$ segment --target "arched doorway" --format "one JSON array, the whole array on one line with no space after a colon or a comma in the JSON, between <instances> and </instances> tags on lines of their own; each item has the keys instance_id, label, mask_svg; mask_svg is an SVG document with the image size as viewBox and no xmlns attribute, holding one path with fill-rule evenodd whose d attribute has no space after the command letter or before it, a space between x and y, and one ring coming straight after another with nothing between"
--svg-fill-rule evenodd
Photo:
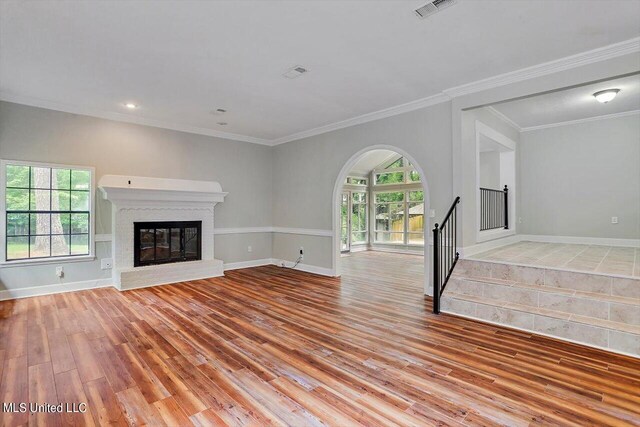
<instances>
[{"instance_id":1,"label":"arched doorway","mask_svg":"<svg viewBox=\"0 0 640 427\"><path fill-rule=\"evenodd\" d=\"M342 272L341 265L341 209L340 209L345 181L355 165L366 153L376 150L387 150L392 151L407 159L413 166L420 176L421 187L424 194L424 218L423 222L424 244L424 293L428 295L432 295L432 290L430 284L430 269L429 256L431 252L430 247L430 241L431 219L428 213L431 206L427 179L423 169L413 156L402 149L391 145L374 145L363 149L353 154L347 161L342 168L335 181L332 202L332 266L335 276L340 276Z\"/></svg>"}]
</instances>

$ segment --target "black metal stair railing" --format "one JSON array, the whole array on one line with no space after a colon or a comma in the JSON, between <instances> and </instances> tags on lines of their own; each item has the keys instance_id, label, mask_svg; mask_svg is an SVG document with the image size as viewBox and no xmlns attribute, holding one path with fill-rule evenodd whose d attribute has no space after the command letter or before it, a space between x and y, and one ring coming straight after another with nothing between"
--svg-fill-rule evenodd
<instances>
[{"instance_id":1,"label":"black metal stair railing","mask_svg":"<svg viewBox=\"0 0 640 427\"><path fill-rule=\"evenodd\" d=\"M492 189L488 188L480 188L480 231L502 228L507 229L509 228L508 221L508 187L505 185L503 190Z\"/></svg>"},{"instance_id":2,"label":"black metal stair railing","mask_svg":"<svg viewBox=\"0 0 640 427\"><path fill-rule=\"evenodd\" d=\"M457 250L457 207L460 202L459 195L454 201L443 221L440 225L436 223L433 230L433 311L436 315L440 313L440 302L441 296L459 258L459 254Z\"/></svg>"}]
</instances>

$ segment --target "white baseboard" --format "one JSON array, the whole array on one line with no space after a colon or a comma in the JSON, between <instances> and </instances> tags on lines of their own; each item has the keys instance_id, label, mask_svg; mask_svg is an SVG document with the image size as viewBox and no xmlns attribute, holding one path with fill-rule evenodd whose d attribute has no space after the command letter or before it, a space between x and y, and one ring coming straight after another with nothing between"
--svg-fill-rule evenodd
<instances>
[{"instance_id":1,"label":"white baseboard","mask_svg":"<svg viewBox=\"0 0 640 427\"><path fill-rule=\"evenodd\" d=\"M271 258L264 259L260 259L256 260L245 261L230 263L224 263L224 269L225 271L229 270L233 270L247 268L262 266L267 265L275 264L275 260Z\"/></svg>"},{"instance_id":2,"label":"white baseboard","mask_svg":"<svg viewBox=\"0 0 640 427\"><path fill-rule=\"evenodd\" d=\"M595 237L558 236L542 235L526 235L517 235L520 237L520 241L528 241L552 243L579 244L613 246L627 247L640 248L640 239L601 238Z\"/></svg>"},{"instance_id":3,"label":"white baseboard","mask_svg":"<svg viewBox=\"0 0 640 427\"><path fill-rule=\"evenodd\" d=\"M477 233L476 238L477 243L482 243L499 239L505 238L511 236L513 236L517 234L516 230L512 228L513 229L501 229L481 231Z\"/></svg>"},{"instance_id":4,"label":"white baseboard","mask_svg":"<svg viewBox=\"0 0 640 427\"><path fill-rule=\"evenodd\" d=\"M295 269L310 273L324 276L335 277L335 273L333 269L306 264L299 264Z\"/></svg>"},{"instance_id":5,"label":"white baseboard","mask_svg":"<svg viewBox=\"0 0 640 427\"><path fill-rule=\"evenodd\" d=\"M522 240L521 235L512 235L510 236L496 239L464 247L459 251L462 258L470 256L493 249L511 244L520 242Z\"/></svg>"},{"instance_id":6,"label":"white baseboard","mask_svg":"<svg viewBox=\"0 0 640 427\"><path fill-rule=\"evenodd\" d=\"M106 279L99 279L83 281L37 286L25 288L0 290L0 300L7 300L38 296L83 290L93 289L113 286L113 281L110 277Z\"/></svg>"},{"instance_id":7,"label":"white baseboard","mask_svg":"<svg viewBox=\"0 0 640 427\"><path fill-rule=\"evenodd\" d=\"M420 256L424 255L424 249L418 249L414 250L404 247L398 248L383 246L372 246L368 250L373 251L395 253L414 255L420 255Z\"/></svg>"},{"instance_id":8,"label":"white baseboard","mask_svg":"<svg viewBox=\"0 0 640 427\"><path fill-rule=\"evenodd\" d=\"M282 268L282 263L284 262L286 268L297 270L320 275L324 276L335 277L336 275L334 270L330 268L321 267L308 264L299 263L295 268L293 268L294 262L282 260L274 259L272 260L272 264Z\"/></svg>"}]
</instances>

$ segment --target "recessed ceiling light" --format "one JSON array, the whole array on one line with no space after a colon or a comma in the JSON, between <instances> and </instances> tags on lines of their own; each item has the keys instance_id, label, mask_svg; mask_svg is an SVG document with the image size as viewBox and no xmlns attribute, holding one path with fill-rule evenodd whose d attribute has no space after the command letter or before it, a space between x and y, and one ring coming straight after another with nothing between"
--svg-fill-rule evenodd
<instances>
[{"instance_id":1,"label":"recessed ceiling light","mask_svg":"<svg viewBox=\"0 0 640 427\"><path fill-rule=\"evenodd\" d=\"M218 125L225 126L229 123L226 122L217 122Z\"/></svg>"},{"instance_id":2,"label":"recessed ceiling light","mask_svg":"<svg viewBox=\"0 0 640 427\"><path fill-rule=\"evenodd\" d=\"M222 108L218 108L216 111L220 113L226 113L227 111L227 110Z\"/></svg>"},{"instance_id":3,"label":"recessed ceiling light","mask_svg":"<svg viewBox=\"0 0 640 427\"><path fill-rule=\"evenodd\" d=\"M593 95L598 102L602 103L607 103L615 98L618 93L621 89L609 89L605 90L599 91L593 94Z\"/></svg>"},{"instance_id":4,"label":"recessed ceiling light","mask_svg":"<svg viewBox=\"0 0 640 427\"><path fill-rule=\"evenodd\" d=\"M124 106L129 109L137 109L138 107L138 105L134 103L128 102L129 103L125 103Z\"/></svg>"}]
</instances>

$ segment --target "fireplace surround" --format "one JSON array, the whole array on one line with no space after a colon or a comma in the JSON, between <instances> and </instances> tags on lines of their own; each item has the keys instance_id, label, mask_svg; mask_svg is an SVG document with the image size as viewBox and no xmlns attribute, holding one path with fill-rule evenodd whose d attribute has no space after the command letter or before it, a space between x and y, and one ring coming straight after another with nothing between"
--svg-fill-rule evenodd
<instances>
[{"instance_id":1,"label":"fireplace surround","mask_svg":"<svg viewBox=\"0 0 640 427\"><path fill-rule=\"evenodd\" d=\"M226 194L217 182L114 175L104 175L98 183L104 199L109 200L112 206L112 247L113 265L112 276L115 286L121 290L215 277L223 275L223 261L214 258L214 207L223 201ZM195 222L200 224L199 240L200 254L194 256L192 249L182 256L175 254L182 262L168 262L164 253L160 253L160 258L156 257L155 246L153 262L140 263L136 261L136 223L150 223L145 230L169 229L176 228L167 225L178 222ZM150 255L142 261L150 261ZM167 251L163 246L160 251ZM167 236L161 235L161 240Z\"/></svg>"}]
</instances>

